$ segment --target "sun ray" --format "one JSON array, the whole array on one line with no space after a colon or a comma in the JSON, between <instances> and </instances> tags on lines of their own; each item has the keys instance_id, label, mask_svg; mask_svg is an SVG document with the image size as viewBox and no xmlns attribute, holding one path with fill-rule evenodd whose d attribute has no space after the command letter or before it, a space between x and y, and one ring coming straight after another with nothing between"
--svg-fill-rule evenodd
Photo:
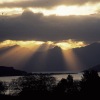
<instances>
[{"instance_id":1,"label":"sun ray","mask_svg":"<svg viewBox=\"0 0 100 100\"><path fill-rule=\"evenodd\" d=\"M62 50L64 58L65 58L66 66L70 69L68 70L72 70L76 71L81 69L82 65L82 64L79 60L77 56L75 54L72 49L68 49L70 50Z\"/></svg>"},{"instance_id":2,"label":"sun ray","mask_svg":"<svg viewBox=\"0 0 100 100\"><path fill-rule=\"evenodd\" d=\"M7 66L12 66L13 65L15 61L14 59L16 58L12 58L14 57L11 55L16 54L16 52L18 49L19 48L15 46L15 47L7 51L3 54L0 56L0 60L1 64L5 65L3 66L9 65ZM14 61L13 61L13 60L14 60Z\"/></svg>"},{"instance_id":3,"label":"sun ray","mask_svg":"<svg viewBox=\"0 0 100 100\"><path fill-rule=\"evenodd\" d=\"M31 67L32 70L33 65L34 67L34 69L37 70L41 71L45 71L45 70L47 66L46 65L46 61L48 50L53 47L52 44L53 42L48 41L40 45L39 46L34 54L31 55L30 59L28 59L28 61L26 63L27 67L26 65L25 68L26 70L28 66L27 64L32 63L31 65L32 66L28 65ZM36 59L38 60L35 64L35 66L34 63L33 64L32 62L32 58L33 60L35 56L37 56ZM39 55L40 56L37 55L38 53ZM30 69L29 68L29 70L30 70Z\"/></svg>"},{"instance_id":4,"label":"sun ray","mask_svg":"<svg viewBox=\"0 0 100 100\"><path fill-rule=\"evenodd\" d=\"M26 64L26 63L37 50L39 47L40 46L35 46L30 49L28 48L18 46L16 47L12 49L11 49L1 56L0 57L0 63L1 61L3 65L4 64L5 67L6 65L9 66L13 66L17 68L20 68Z\"/></svg>"},{"instance_id":5,"label":"sun ray","mask_svg":"<svg viewBox=\"0 0 100 100\"><path fill-rule=\"evenodd\" d=\"M40 67L36 69L45 70L46 68L46 67L45 63L48 52L48 50L49 50L55 47L56 46L57 46L61 47L64 58L69 67L69 69L74 69L72 70L78 69L81 65L77 57L74 53L72 49L73 48L75 48L85 46L85 43L82 41L65 40L56 42L50 41L45 42L43 41L17 41L11 40L7 40L5 41L4 41L0 43L0 48L2 48L0 49L5 48L7 47L11 49L7 49L9 50L1 54L0 59L1 64L9 66L13 66L17 68L22 68L27 65L27 64L34 55L38 52L42 52L40 56L38 58L39 63L40 61L41 67Z\"/></svg>"}]
</instances>

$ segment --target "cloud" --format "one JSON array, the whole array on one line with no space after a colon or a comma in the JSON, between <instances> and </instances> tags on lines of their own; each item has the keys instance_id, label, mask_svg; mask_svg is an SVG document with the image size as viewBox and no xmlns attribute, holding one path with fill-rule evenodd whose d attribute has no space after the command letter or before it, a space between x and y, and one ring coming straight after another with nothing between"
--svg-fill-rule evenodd
<instances>
[{"instance_id":1,"label":"cloud","mask_svg":"<svg viewBox=\"0 0 100 100\"><path fill-rule=\"evenodd\" d=\"M50 16L43 16L43 14L39 13L37 14L33 13L30 11L24 11L22 14L22 15L14 17L11 16L11 17L4 16L3 18L1 15L0 20L0 41L9 40L7 39L14 40L31 40L48 41L57 41L71 39L82 41L91 42L95 41L99 41L100 39L100 18L98 17L99 15L80 16L54 16L56 15Z\"/></svg>"},{"instance_id":2,"label":"cloud","mask_svg":"<svg viewBox=\"0 0 100 100\"><path fill-rule=\"evenodd\" d=\"M20 7L24 8L29 7L35 7L46 8L50 8L54 7L58 5L83 5L87 3L91 3L92 4L100 2L100 0L74 0L76 1L70 0L20 0L19 2L13 1L15 2L4 2L0 4L1 9L3 7Z\"/></svg>"}]
</instances>

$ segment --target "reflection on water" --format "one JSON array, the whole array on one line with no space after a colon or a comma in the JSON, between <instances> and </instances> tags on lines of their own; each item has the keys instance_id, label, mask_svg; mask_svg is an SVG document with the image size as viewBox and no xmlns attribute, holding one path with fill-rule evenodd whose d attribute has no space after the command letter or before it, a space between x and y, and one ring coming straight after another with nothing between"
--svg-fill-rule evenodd
<instances>
[{"instance_id":1,"label":"reflection on water","mask_svg":"<svg viewBox=\"0 0 100 100\"><path fill-rule=\"evenodd\" d=\"M8 77L0 77L0 81L7 82L9 86L9 84L13 79L17 79L22 76L10 76ZM55 77L57 81L57 83L63 78L67 79L67 77L69 74L55 74L57 75L53 75L53 77ZM77 73L79 74L70 74L71 75L72 75L74 80L81 80L82 76L82 73ZM10 95L10 90L9 89L4 93L8 95L9 93ZM14 90L13 91L11 90L13 94ZM99 75L100 77L100 72Z\"/></svg>"},{"instance_id":2,"label":"reflection on water","mask_svg":"<svg viewBox=\"0 0 100 100\"><path fill-rule=\"evenodd\" d=\"M0 81L6 82L10 82L14 79L17 79L21 76L11 76L7 77L0 77Z\"/></svg>"},{"instance_id":3,"label":"reflection on water","mask_svg":"<svg viewBox=\"0 0 100 100\"><path fill-rule=\"evenodd\" d=\"M58 81L59 81L63 78L67 79L67 77L69 74L59 74L61 75L53 75L57 80ZM71 75L72 75L74 80L81 80L82 76L82 74L80 73L78 74L70 74Z\"/></svg>"},{"instance_id":4,"label":"reflection on water","mask_svg":"<svg viewBox=\"0 0 100 100\"><path fill-rule=\"evenodd\" d=\"M11 76L7 77L0 77L0 81L6 82L10 82L14 79L17 79L21 76ZM68 75L68 74L61 74L57 75L53 75L53 77L54 77L58 80L56 81L60 81L63 77L64 78L66 79ZM82 76L82 74L80 73L78 74L69 74L71 75L73 76L74 80L80 80Z\"/></svg>"},{"instance_id":5,"label":"reflection on water","mask_svg":"<svg viewBox=\"0 0 100 100\"><path fill-rule=\"evenodd\" d=\"M21 76L10 76L8 77L0 77L0 81L6 82L10 82L14 79L16 79L20 77ZM69 74L58 74L60 75L53 75L53 77L55 77L57 81L59 81L63 78L65 78L66 79ZM72 75L74 80L81 80L82 76L82 73L77 73L79 74L70 74L71 75ZM99 75L100 77L100 72Z\"/></svg>"}]
</instances>

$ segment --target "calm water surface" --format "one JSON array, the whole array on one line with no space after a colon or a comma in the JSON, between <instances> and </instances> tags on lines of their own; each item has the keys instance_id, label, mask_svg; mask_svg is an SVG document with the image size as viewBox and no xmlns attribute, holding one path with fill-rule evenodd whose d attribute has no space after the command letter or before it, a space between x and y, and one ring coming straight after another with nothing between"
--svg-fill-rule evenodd
<instances>
[{"instance_id":1,"label":"calm water surface","mask_svg":"<svg viewBox=\"0 0 100 100\"><path fill-rule=\"evenodd\" d=\"M0 77L0 81L9 82L10 82L14 79L17 79L21 76L11 76L7 77ZM53 77L54 77L58 80L56 81L60 81L63 77L64 78L66 79L69 74L59 74L60 75L53 75ZM82 76L82 73L77 73L79 74L70 74L71 75L72 75L74 80L81 80ZM100 77L100 73L99 71L99 75Z\"/></svg>"},{"instance_id":2,"label":"calm water surface","mask_svg":"<svg viewBox=\"0 0 100 100\"><path fill-rule=\"evenodd\" d=\"M14 79L17 79L21 76L11 76L7 77L0 77L0 81L6 82L10 82Z\"/></svg>"},{"instance_id":3,"label":"calm water surface","mask_svg":"<svg viewBox=\"0 0 100 100\"><path fill-rule=\"evenodd\" d=\"M7 82L9 84L13 79L17 79L22 76L10 76L8 77L0 77L0 81ZM57 83L63 78L65 78L66 79L69 74L57 74L59 75L53 75L53 77L55 77L57 81ZM71 75L72 75L74 80L81 80L82 76L82 73L77 73L79 74L70 74ZM14 91L15 90L11 91L9 89L4 93L8 95L9 94L13 93ZM100 77L100 72L99 75Z\"/></svg>"},{"instance_id":4,"label":"calm water surface","mask_svg":"<svg viewBox=\"0 0 100 100\"><path fill-rule=\"evenodd\" d=\"M9 82L10 82L14 79L17 79L21 76L11 76L7 77L0 77L0 81ZM53 77L54 77L58 80L56 81L60 81L63 77L64 78L66 79L68 75L68 74L61 74L57 75L53 75ZM80 80L82 76L82 74L80 73L78 74L69 74L71 75L73 76L74 80Z\"/></svg>"},{"instance_id":5,"label":"calm water surface","mask_svg":"<svg viewBox=\"0 0 100 100\"><path fill-rule=\"evenodd\" d=\"M61 75L52 75L58 80L56 81L60 81L63 77L64 78L66 79L69 74L60 74ZM82 74L80 73L78 74L70 74L71 75L72 75L74 80L81 80L82 76Z\"/></svg>"}]
</instances>

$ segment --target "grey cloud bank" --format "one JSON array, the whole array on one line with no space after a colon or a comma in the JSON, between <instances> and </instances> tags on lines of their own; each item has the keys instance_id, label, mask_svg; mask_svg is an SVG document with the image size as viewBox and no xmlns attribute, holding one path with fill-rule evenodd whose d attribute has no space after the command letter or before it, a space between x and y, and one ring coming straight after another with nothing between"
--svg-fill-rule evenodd
<instances>
[{"instance_id":1,"label":"grey cloud bank","mask_svg":"<svg viewBox=\"0 0 100 100\"><path fill-rule=\"evenodd\" d=\"M99 41L100 39L100 18L98 16L100 15L96 15L80 16L54 16L56 15L48 16L44 16L40 13L36 14L37 13L33 13L30 11L24 11L22 14L22 15L14 17L9 17L3 16L5 17L0 16L0 41L3 41L8 39L15 40L36 40L49 41L49 40L53 41L57 41L71 39L84 41L89 42Z\"/></svg>"}]
</instances>

